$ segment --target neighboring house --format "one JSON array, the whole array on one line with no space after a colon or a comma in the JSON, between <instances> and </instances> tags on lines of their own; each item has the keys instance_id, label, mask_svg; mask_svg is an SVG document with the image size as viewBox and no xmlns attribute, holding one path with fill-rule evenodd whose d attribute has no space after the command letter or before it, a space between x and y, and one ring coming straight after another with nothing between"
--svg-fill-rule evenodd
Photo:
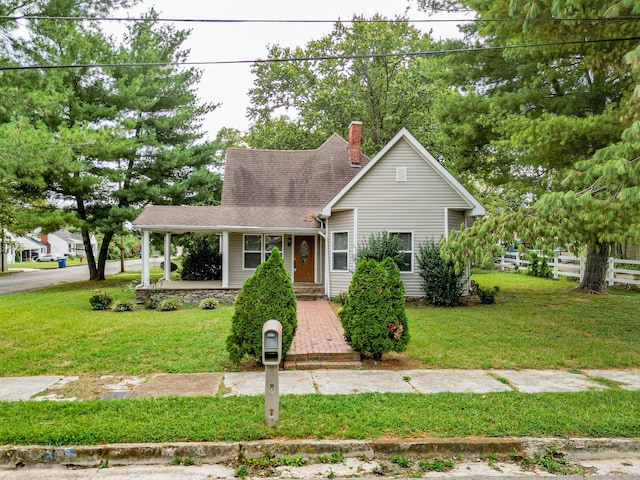
<instances>
[{"instance_id":1,"label":"neighboring house","mask_svg":"<svg viewBox=\"0 0 640 480\"><path fill-rule=\"evenodd\" d=\"M69 256L87 257L86 251L81 234L73 234L65 230L59 230L48 234L42 234L41 239L42 243L48 247L48 251L45 253L50 253L58 255L62 257ZM96 254L98 246L96 237L91 234L90 239L91 247L94 254Z\"/></svg>"},{"instance_id":2,"label":"neighboring house","mask_svg":"<svg viewBox=\"0 0 640 480\"><path fill-rule=\"evenodd\" d=\"M0 270L5 272L8 268L8 264L16 262L16 249L18 245L16 241L16 237L10 232L5 229L0 230Z\"/></svg>"},{"instance_id":3,"label":"neighboring house","mask_svg":"<svg viewBox=\"0 0 640 480\"><path fill-rule=\"evenodd\" d=\"M170 251L170 234L197 233L220 235L223 265L221 288L239 288L261 262L265 261L274 247L279 247L294 283L322 285L326 295L332 297L347 290L354 270L358 246L372 234L384 231L397 234L409 263L402 273L407 297L424 297L416 259L419 244L431 238L437 239L459 228L473 217L486 214L484 208L406 129L402 130L371 160L360 152L362 123L353 122L349 129L349 142L335 133L317 150L291 151L229 149L227 153L221 205L209 207L173 206L148 206L132 224L143 232L143 267L141 288L151 288L149 274L149 233L165 233L165 252ZM165 268L165 280L170 278ZM165 253L166 265L170 263Z\"/></svg>"},{"instance_id":4,"label":"neighboring house","mask_svg":"<svg viewBox=\"0 0 640 480\"><path fill-rule=\"evenodd\" d=\"M17 245L19 245L18 250L20 254L20 261L27 261L34 260L42 254L47 253L47 246L37 239L27 235L28 236L20 236L16 238Z\"/></svg>"}]
</instances>

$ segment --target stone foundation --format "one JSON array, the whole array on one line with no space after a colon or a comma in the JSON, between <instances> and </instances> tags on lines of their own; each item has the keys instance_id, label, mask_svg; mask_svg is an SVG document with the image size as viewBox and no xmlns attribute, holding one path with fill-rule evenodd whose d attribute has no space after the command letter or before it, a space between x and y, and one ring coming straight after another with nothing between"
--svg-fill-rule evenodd
<instances>
[{"instance_id":1,"label":"stone foundation","mask_svg":"<svg viewBox=\"0 0 640 480\"><path fill-rule=\"evenodd\" d=\"M181 299L183 303L196 304L205 299L210 298L214 298L221 303L233 303L241 290L240 288L200 289L187 290L185 289L170 289L136 288L136 303L143 304L149 302L152 296L158 295L163 299L170 297L177 297Z\"/></svg>"}]
</instances>

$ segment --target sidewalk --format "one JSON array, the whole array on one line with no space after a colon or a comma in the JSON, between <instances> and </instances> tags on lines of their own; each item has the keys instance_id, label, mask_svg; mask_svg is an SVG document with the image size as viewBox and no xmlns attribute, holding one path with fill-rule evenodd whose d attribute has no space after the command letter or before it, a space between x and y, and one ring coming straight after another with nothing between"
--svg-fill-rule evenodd
<instances>
[{"instance_id":1,"label":"sidewalk","mask_svg":"<svg viewBox=\"0 0 640 480\"><path fill-rule=\"evenodd\" d=\"M385 392L426 394L443 392L466 393L485 393L505 391L517 391L527 393L554 392L574 392L607 389L613 383L625 390L640 390L640 369L590 370L574 373L557 370L339 370L279 371L280 395L297 394L355 394L369 392ZM264 371L244 372L177 374L155 374L148 378L105 375L101 377L102 400L112 400L130 397L196 396L215 395L222 391L225 396L244 395L262 395L264 391ZM65 395L65 391L74 386L74 382L83 382L80 377L40 376L36 377L10 377L0 378L0 401L41 400L83 400Z\"/></svg>"}]
</instances>

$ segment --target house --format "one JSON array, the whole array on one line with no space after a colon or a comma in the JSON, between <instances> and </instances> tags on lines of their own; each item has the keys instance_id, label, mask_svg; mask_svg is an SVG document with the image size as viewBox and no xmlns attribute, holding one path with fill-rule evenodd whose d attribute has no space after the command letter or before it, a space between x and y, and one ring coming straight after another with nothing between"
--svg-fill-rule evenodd
<instances>
[{"instance_id":1,"label":"house","mask_svg":"<svg viewBox=\"0 0 640 480\"><path fill-rule=\"evenodd\" d=\"M416 255L419 244L430 238L438 239L485 212L480 204L406 129L402 130L371 160L360 152L362 123L354 121L349 128L349 141L335 134L316 150L291 151L228 149L221 205L209 207L148 205L132 225L142 231L143 249L142 290L156 288L149 283L149 237L151 233L165 233L165 265L170 264L168 256L171 235L191 232L220 235L222 256L222 280L216 288L237 291L260 263L266 259L274 247L279 247L294 284L321 285L326 296L333 297L347 290L354 270L358 246L372 234L387 231L398 235L408 262L402 273L407 297L422 297L421 280L416 262ZM161 288L169 288L179 282L165 282ZM165 280L169 280L169 271L165 268Z\"/></svg>"},{"instance_id":2,"label":"house","mask_svg":"<svg viewBox=\"0 0 640 480\"><path fill-rule=\"evenodd\" d=\"M19 236L15 239L18 246L18 251L20 255L20 261L29 261L34 260L42 254L47 253L47 246L45 245L39 240L29 235Z\"/></svg>"},{"instance_id":3,"label":"house","mask_svg":"<svg viewBox=\"0 0 640 480\"><path fill-rule=\"evenodd\" d=\"M15 262L16 254L16 249L18 245L16 241L16 237L12 233L5 229L1 229L0 232L0 271L8 271L8 265Z\"/></svg>"},{"instance_id":4,"label":"house","mask_svg":"<svg viewBox=\"0 0 640 480\"><path fill-rule=\"evenodd\" d=\"M73 256L86 257L86 250L84 244L83 239L81 234L74 234L63 229L50 233L41 235L41 242L47 246L47 253L51 253L56 254L62 257L67 256ZM91 247L94 254L97 253L98 246L96 237L91 234L90 239Z\"/></svg>"}]
</instances>

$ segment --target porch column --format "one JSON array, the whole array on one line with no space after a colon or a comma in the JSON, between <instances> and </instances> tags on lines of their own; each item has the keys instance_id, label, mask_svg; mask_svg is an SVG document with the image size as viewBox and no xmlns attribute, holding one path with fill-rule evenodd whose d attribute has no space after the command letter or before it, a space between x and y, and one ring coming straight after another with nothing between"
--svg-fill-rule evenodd
<instances>
[{"instance_id":1,"label":"porch column","mask_svg":"<svg viewBox=\"0 0 640 480\"><path fill-rule=\"evenodd\" d=\"M229 231L223 231L221 237L220 236L221 242L222 264L222 288L229 288Z\"/></svg>"},{"instance_id":2,"label":"porch column","mask_svg":"<svg viewBox=\"0 0 640 480\"><path fill-rule=\"evenodd\" d=\"M166 232L164 239L164 280L167 281L171 280L170 276L171 272L171 234Z\"/></svg>"},{"instance_id":3,"label":"porch column","mask_svg":"<svg viewBox=\"0 0 640 480\"><path fill-rule=\"evenodd\" d=\"M143 230L142 235L142 286L145 288L149 288L150 284L150 257L149 259L150 251L150 235L148 230Z\"/></svg>"}]
</instances>

